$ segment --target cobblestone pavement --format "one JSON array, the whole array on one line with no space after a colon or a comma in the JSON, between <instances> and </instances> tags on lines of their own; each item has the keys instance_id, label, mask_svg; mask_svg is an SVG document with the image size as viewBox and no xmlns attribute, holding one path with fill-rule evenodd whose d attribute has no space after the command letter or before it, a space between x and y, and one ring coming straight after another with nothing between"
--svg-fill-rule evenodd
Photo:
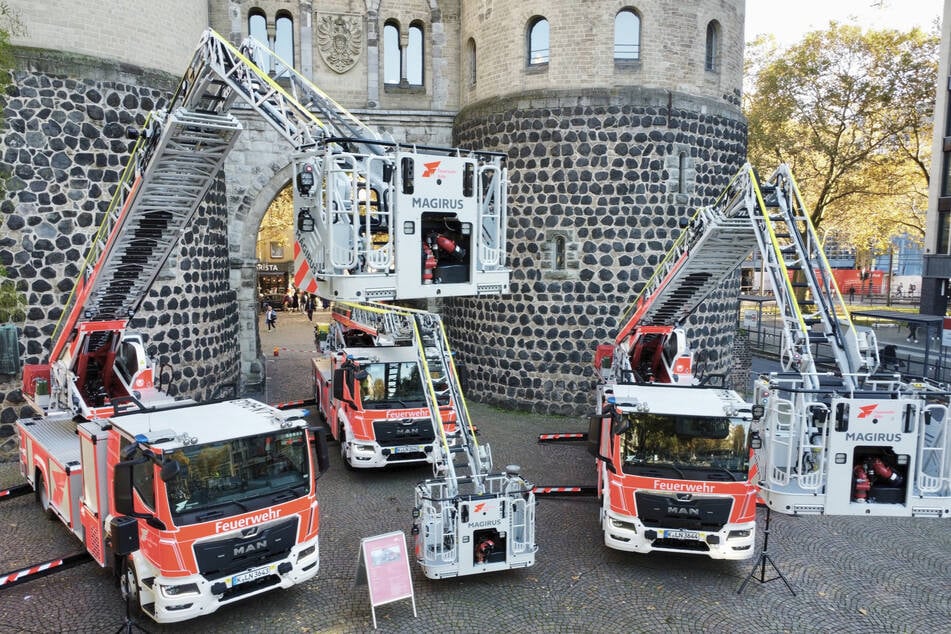
<instances>
[{"instance_id":1,"label":"cobblestone pavement","mask_svg":"<svg viewBox=\"0 0 951 634\"><path fill-rule=\"evenodd\" d=\"M438 581L427 580L412 561L417 619L408 600L377 607L378 632L490 633L495 632L951 632L951 531L946 520L772 516L769 554L797 591L794 597L780 581L761 584L757 560L724 562L689 556L627 554L605 548L600 537L595 498L539 499L536 526L539 552L532 568ZM355 585L359 543L363 537L401 529L409 536L414 483L431 475L426 467L393 469L385 472L348 472L332 450L332 468L318 481L321 507L320 572L313 581L286 591L275 591L223 609L212 615L179 625L160 626L142 617L139 623L151 632L373 632L367 587ZM0 632L110 632L123 625L124 608L110 574L89 563L0 592ZM539 485L594 484L593 460L582 445L537 445L539 432L586 429L583 419L544 417L469 403L470 410L484 441L492 445L496 468L516 462L526 477ZM31 495L0 502L0 527L6 543L0 554L0 572L78 551L79 545L58 522L46 521ZM257 396L274 404L310 396L309 360L313 354L312 327L302 315L281 313L277 331L261 333L269 380ZM20 481L16 464L0 464L0 488ZM757 577L738 595L737 590L752 569ZM766 579L775 576L767 566Z\"/></svg>"}]
</instances>

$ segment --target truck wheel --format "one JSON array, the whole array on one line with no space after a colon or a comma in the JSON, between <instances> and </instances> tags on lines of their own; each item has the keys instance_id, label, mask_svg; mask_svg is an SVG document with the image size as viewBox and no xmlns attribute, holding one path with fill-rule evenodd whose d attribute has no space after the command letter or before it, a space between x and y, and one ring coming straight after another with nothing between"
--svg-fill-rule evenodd
<instances>
[{"instance_id":1,"label":"truck wheel","mask_svg":"<svg viewBox=\"0 0 951 634\"><path fill-rule=\"evenodd\" d=\"M54 520L55 516L50 504L50 499L45 479L42 473L37 469L35 473L34 481L36 484L35 488L37 501L41 506L48 520Z\"/></svg>"},{"instance_id":2,"label":"truck wheel","mask_svg":"<svg viewBox=\"0 0 951 634\"><path fill-rule=\"evenodd\" d=\"M134 563L131 556L126 556L125 561L124 572L120 580L120 586L122 597L128 604L130 610L130 614L139 615L142 613L137 574Z\"/></svg>"},{"instance_id":3,"label":"truck wheel","mask_svg":"<svg viewBox=\"0 0 951 634\"><path fill-rule=\"evenodd\" d=\"M340 452L344 467L348 470L355 470L348 457L347 446L347 437L346 430L341 426L339 431L340 439Z\"/></svg>"}]
</instances>

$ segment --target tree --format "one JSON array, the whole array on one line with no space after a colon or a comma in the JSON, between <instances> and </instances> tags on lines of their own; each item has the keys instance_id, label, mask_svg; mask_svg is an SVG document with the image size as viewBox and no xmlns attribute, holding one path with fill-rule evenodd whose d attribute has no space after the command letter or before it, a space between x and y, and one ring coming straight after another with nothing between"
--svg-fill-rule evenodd
<instances>
[{"instance_id":1,"label":"tree","mask_svg":"<svg viewBox=\"0 0 951 634\"><path fill-rule=\"evenodd\" d=\"M928 184L933 111L940 37L937 32L881 30L863 31L859 26L830 23L826 30L808 33L801 42L783 51L770 39L759 38L748 48L747 67L749 86L744 105L749 124L748 159L766 177L778 163L789 163L817 229L821 224L860 249L882 250L893 236L907 233L919 239L923 237Z\"/></svg>"}]
</instances>

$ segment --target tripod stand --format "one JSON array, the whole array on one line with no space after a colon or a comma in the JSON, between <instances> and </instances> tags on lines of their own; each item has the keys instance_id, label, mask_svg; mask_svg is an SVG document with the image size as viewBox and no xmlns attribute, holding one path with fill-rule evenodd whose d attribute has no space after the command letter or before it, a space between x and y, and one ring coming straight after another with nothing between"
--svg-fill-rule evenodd
<instances>
[{"instance_id":1,"label":"tripod stand","mask_svg":"<svg viewBox=\"0 0 951 634\"><path fill-rule=\"evenodd\" d=\"M768 553L768 542L770 530L770 523L771 509L767 504L766 511L763 546L759 560L753 567L748 575L737 591L737 595L741 593L749 582L754 579L762 584L779 579L782 581L793 596L797 596L789 582L779 569ZM766 579L766 567L767 563L772 567L777 576ZM760 577L756 577L757 566L760 568Z\"/></svg>"}]
</instances>

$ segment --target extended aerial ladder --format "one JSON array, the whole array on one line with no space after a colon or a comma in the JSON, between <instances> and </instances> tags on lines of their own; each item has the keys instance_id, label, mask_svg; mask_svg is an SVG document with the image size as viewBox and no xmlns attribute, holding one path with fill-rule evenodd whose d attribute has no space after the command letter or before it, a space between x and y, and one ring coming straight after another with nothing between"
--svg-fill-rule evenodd
<instances>
[{"instance_id":1,"label":"extended aerial ladder","mask_svg":"<svg viewBox=\"0 0 951 634\"><path fill-rule=\"evenodd\" d=\"M654 329L663 333L655 347L662 351L660 369L666 381L694 378L689 371L677 372L677 355L690 352L680 340L682 323L713 290L736 269L752 248L758 248L774 293L782 333L780 355L782 371L756 381L754 403L764 409L751 438L762 498L773 508L786 513L823 514L951 516L951 443L947 429L948 388L923 381L907 381L894 374L877 374L879 362L876 338L871 330L858 331L853 324L789 167L783 164L762 184L750 165L744 165L713 205L697 212L631 308L629 318L617 339L610 379L643 381L642 367ZM832 371L819 371L813 350L823 343L832 351Z\"/></svg>"},{"instance_id":2,"label":"extended aerial ladder","mask_svg":"<svg viewBox=\"0 0 951 634\"><path fill-rule=\"evenodd\" d=\"M287 140L294 152L297 238L319 283L319 294L329 299L426 297L499 293L507 287L508 271L505 267L505 171L502 155L458 149L404 147L381 138L251 37L238 49L212 30L207 30L167 110L151 114L139 136L109 208L51 340L50 363L25 367L24 388L31 396L46 392L37 385L49 386L49 398L39 403L45 408L77 412L88 419L109 414L115 407L130 408L132 399L156 407L173 401L156 386L155 372L141 336L125 330L215 180L242 127L230 111L236 100L246 103ZM262 71L250 58L270 59L282 83Z\"/></svg>"},{"instance_id":3,"label":"extended aerial ladder","mask_svg":"<svg viewBox=\"0 0 951 634\"><path fill-rule=\"evenodd\" d=\"M422 374L426 404L437 430L436 454L433 461L434 476L417 484L415 492L414 527L417 560L426 576L437 579L533 565L536 549L534 527L535 502L532 484L524 479L516 466L507 466L504 472L493 472L492 455L488 444L478 442L468 411L441 318L436 314L420 310L377 303L334 302L334 318L329 336L332 349L343 347L344 330L355 330L372 337L378 346L407 345L416 350ZM441 409L447 403L454 412L452 433L448 432Z\"/></svg>"}]
</instances>

